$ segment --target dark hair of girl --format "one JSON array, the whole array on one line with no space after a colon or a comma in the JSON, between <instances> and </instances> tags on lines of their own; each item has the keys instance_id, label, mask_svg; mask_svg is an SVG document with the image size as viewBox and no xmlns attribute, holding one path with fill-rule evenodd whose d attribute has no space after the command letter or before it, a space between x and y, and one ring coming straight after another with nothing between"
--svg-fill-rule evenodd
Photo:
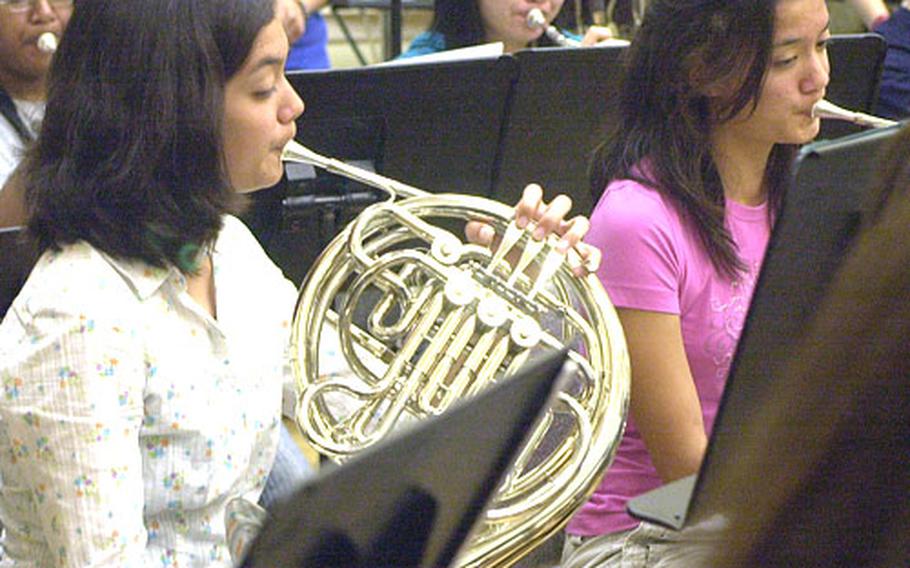
<instances>
[{"instance_id":1,"label":"dark hair of girl","mask_svg":"<svg viewBox=\"0 0 910 568\"><path fill-rule=\"evenodd\" d=\"M775 0L654 0L649 6L640 28L628 52L622 81L606 139L595 151L590 170L591 189L596 203L610 179L632 179L671 196L696 227L700 239L716 268L731 278L744 268L724 223L724 196L721 178L711 154L710 134L713 126L730 119L757 102L771 58L774 23ZM772 219L780 207L797 147L789 145L775 145L766 168L764 181L769 190L769 211ZM705 94L737 84L733 95L719 102Z\"/></svg>"},{"instance_id":2,"label":"dark hair of girl","mask_svg":"<svg viewBox=\"0 0 910 568\"><path fill-rule=\"evenodd\" d=\"M443 35L446 39L446 48L450 49L470 46L485 43L485 34L478 5L476 0L436 0L434 6L434 14L430 29Z\"/></svg>"},{"instance_id":3,"label":"dark hair of girl","mask_svg":"<svg viewBox=\"0 0 910 568\"><path fill-rule=\"evenodd\" d=\"M46 113L41 135L25 159L25 184L30 230L42 249L82 240L112 256L141 260L155 266L175 265L186 273L194 271L195 250L216 238L225 213L238 212L243 202L230 187L223 154L222 131L224 88L226 81L242 66L259 31L274 18L272 0L79 0L51 69Z\"/></svg>"}]
</instances>

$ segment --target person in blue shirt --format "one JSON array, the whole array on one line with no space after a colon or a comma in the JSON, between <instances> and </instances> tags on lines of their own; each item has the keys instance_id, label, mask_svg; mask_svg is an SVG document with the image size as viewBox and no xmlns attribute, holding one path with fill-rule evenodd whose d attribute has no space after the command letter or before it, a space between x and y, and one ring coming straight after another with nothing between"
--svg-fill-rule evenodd
<instances>
[{"instance_id":1,"label":"person in blue shirt","mask_svg":"<svg viewBox=\"0 0 910 568\"><path fill-rule=\"evenodd\" d=\"M891 0L845 0L849 6L862 21L865 28L881 35L888 44L881 76L878 99L875 110L875 114L892 119L900 120L910 117L910 0L902 0L899 5Z\"/></svg>"},{"instance_id":2,"label":"person in blue shirt","mask_svg":"<svg viewBox=\"0 0 910 568\"><path fill-rule=\"evenodd\" d=\"M904 0L900 6L886 19L872 29L884 37L888 45L882 73L876 113L887 118L902 119L910 117L910 0Z\"/></svg>"},{"instance_id":3,"label":"person in blue shirt","mask_svg":"<svg viewBox=\"0 0 910 568\"><path fill-rule=\"evenodd\" d=\"M492 42L503 42L506 54L534 45L552 45L540 27L533 28L527 25L528 12L534 8L541 9L548 25L555 19L563 5L563 0L553 0L549 2L529 3L523 0L436 0L433 19L429 29L416 37L400 58L406 58ZM606 27L592 26L583 37L562 30L563 34L585 45L593 45L612 36Z\"/></svg>"},{"instance_id":4,"label":"person in blue shirt","mask_svg":"<svg viewBox=\"0 0 910 568\"><path fill-rule=\"evenodd\" d=\"M328 34L326 22L318 11L327 4L329 0L278 0L277 9L284 24L285 30L291 43L286 66L287 71L306 69L313 70L331 68L328 52Z\"/></svg>"},{"instance_id":5,"label":"person in blue shirt","mask_svg":"<svg viewBox=\"0 0 910 568\"><path fill-rule=\"evenodd\" d=\"M286 67L286 70L314 70L329 69L331 65L327 49L328 37L327 25L322 15L317 12L312 12L307 16L305 33L295 42L291 46Z\"/></svg>"}]
</instances>

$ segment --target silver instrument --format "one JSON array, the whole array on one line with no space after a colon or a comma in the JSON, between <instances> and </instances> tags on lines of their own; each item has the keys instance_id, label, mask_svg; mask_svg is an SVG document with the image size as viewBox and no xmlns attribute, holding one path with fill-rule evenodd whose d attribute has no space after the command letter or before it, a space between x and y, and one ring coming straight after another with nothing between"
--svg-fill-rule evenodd
<instances>
[{"instance_id":1,"label":"silver instrument","mask_svg":"<svg viewBox=\"0 0 910 568\"><path fill-rule=\"evenodd\" d=\"M385 191L390 197L367 208L327 246L310 270L301 289L292 328L291 361L298 388L297 423L311 446L324 456L341 463L411 422L434 416L516 370L532 355L567 348L574 372L521 452L456 561L457 566L491 567L511 565L560 530L598 484L621 439L629 397L629 364L621 325L602 285L594 273L578 278L572 272L583 260L574 249L563 255L555 249L558 238L532 239L533 223L521 230L514 222L514 208L476 195L431 193L318 154L293 141L284 148L283 160L307 163ZM464 224L476 220L492 226L501 238L495 250L462 240ZM335 344L344 361L325 357L325 344Z\"/></svg>"},{"instance_id":2,"label":"silver instrument","mask_svg":"<svg viewBox=\"0 0 910 568\"><path fill-rule=\"evenodd\" d=\"M56 35L52 32L45 32L40 35L37 40L37 48L44 53L52 54L55 53L58 47L59 41Z\"/></svg>"},{"instance_id":3,"label":"silver instrument","mask_svg":"<svg viewBox=\"0 0 910 568\"><path fill-rule=\"evenodd\" d=\"M631 6L633 21L633 29L636 31L641 28L648 5L648 0L632 0L632 6Z\"/></svg>"},{"instance_id":4,"label":"silver instrument","mask_svg":"<svg viewBox=\"0 0 910 568\"><path fill-rule=\"evenodd\" d=\"M842 108L826 100L820 100L814 107L812 111L812 116L824 119L831 119L845 121L865 127L878 128L889 127L899 124L899 122L892 120L879 117L860 112L852 111Z\"/></svg>"},{"instance_id":5,"label":"silver instrument","mask_svg":"<svg viewBox=\"0 0 910 568\"><path fill-rule=\"evenodd\" d=\"M538 8L534 8L528 12L526 22L529 28L535 29L542 28L549 39L557 45L565 47L581 47L581 42L567 37L563 34L554 26L548 24L542 11Z\"/></svg>"}]
</instances>

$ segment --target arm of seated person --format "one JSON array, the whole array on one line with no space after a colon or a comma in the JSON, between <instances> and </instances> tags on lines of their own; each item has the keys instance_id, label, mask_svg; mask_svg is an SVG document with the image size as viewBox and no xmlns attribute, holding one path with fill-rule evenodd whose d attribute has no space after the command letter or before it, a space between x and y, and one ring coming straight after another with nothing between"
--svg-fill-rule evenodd
<instances>
[{"instance_id":1,"label":"arm of seated person","mask_svg":"<svg viewBox=\"0 0 910 568\"><path fill-rule=\"evenodd\" d=\"M595 25L589 27L582 38L581 43L582 46L593 46L613 39L613 34L609 27Z\"/></svg>"},{"instance_id":2,"label":"arm of seated person","mask_svg":"<svg viewBox=\"0 0 910 568\"><path fill-rule=\"evenodd\" d=\"M317 12L329 4L329 0L304 0L304 5L305 3L307 13L310 14Z\"/></svg>"},{"instance_id":3,"label":"arm of seated person","mask_svg":"<svg viewBox=\"0 0 910 568\"><path fill-rule=\"evenodd\" d=\"M889 11L883 0L847 0L863 21L868 30L872 30L878 24L887 19L889 15Z\"/></svg>"},{"instance_id":4,"label":"arm of seated person","mask_svg":"<svg viewBox=\"0 0 910 568\"><path fill-rule=\"evenodd\" d=\"M318 11L328 4L328 0L277 0L276 11L276 16L282 23L284 27L290 43L294 43L303 36L306 31L306 22L309 15Z\"/></svg>"},{"instance_id":5,"label":"arm of seated person","mask_svg":"<svg viewBox=\"0 0 910 568\"><path fill-rule=\"evenodd\" d=\"M685 353L679 317L672 314L621 308L617 310L627 341L632 372L630 406L631 414L648 450L655 468L663 481L668 482L698 472L707 444L707 440L701 406Z\"/></svg>"},{"instance_id":6,"label":"arm of seated person","mask_svg":"<svg viewBox=\"0 0 910 568\"><path fill-rule=\"evenodd\" d=\"M298 0L277 0L275 7L275 15L278 20L282 22L290 43L294 43L305 33L306 25L306 15L304 11L304 5Z\"/></svg>"},{"instance_id":7,"label":"arm of seated person","mask_svg":"<svg viewBox=\"0 0 910 568\"><path fill-rule=\"evenodd\" d=\"M5 436L0 436L3 476L5 521L12 526L31 526L32 534L15 533L6 536L7 556L14 560L23 540L38 544L46 555L40 563L66 567L87 566L142 566L148 535L143 519L144 493L142 452L138 440L143 418L143 387L145 383L145 362L140 352L119 328L52 311L50 306L23 322L21 332L25 339L13 352L5 353L0 370L6 393L0 407Z\"/></svg>"}]
</instances>

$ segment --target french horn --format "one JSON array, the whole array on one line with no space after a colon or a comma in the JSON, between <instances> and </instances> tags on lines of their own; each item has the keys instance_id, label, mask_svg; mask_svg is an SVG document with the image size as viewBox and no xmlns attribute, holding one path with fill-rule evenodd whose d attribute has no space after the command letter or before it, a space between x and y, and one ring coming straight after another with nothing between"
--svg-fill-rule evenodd
<instances>
[{"instance_id":1,"label":"french horn","mask_svg":"<svg viewBox=\"0 0 910 568\"><path fill-rule=\"evenodd\" d=\"M453 402L471 396L517 368L536 352L567 348L574 374L528 440L455 564L459 566L510 566L559 530L594 490L615 452L623 432L629 397L629 362L620 322L597 276L576 277L571 270L583 261L573 249L566 254L555 251L556 237L538 241L514 224L512 207L479 196L431 193L318 154L293 141L283 151L283 160L306 163L385 191L390 198L369 206L329 244L310 270L301 289L293 322L291 362L299 388L296 421L309 443L321 454L339 463L379 441L404 424L443 412ZM502 238L494 250L460 239L464 223L471 220L489 223ZM322 356L328 343L343 353L347 368L336 368Z\"/></svg>"}]
</instances>

